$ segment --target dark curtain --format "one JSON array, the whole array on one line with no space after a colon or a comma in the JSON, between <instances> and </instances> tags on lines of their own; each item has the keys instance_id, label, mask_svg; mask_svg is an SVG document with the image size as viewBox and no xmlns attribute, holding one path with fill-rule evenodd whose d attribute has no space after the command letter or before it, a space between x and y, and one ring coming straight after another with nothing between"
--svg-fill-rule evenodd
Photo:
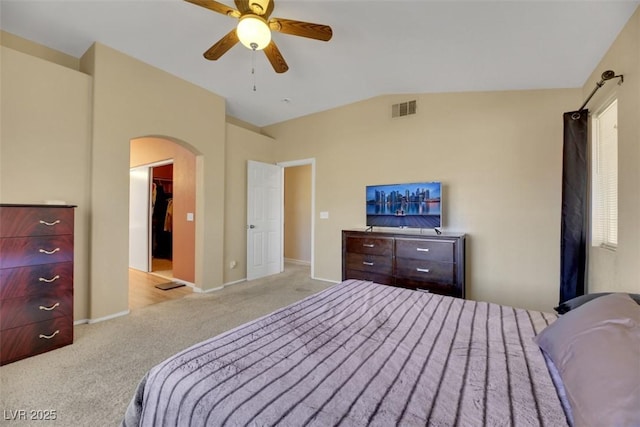
<instances>
[{"instance_id":1,"label":"dark curtain","mask_svg":"<svg viewBox=\"0 0 640 427\"><path fill-rule=\"evenodd\" d=\"M561 262L560 303L585 293L588 210L588 149L587 142L588 120L588 110L583 110L579 112L568 112L563 114L564 124L562 194L561 225Z\"/></svg>"}]
</instances>

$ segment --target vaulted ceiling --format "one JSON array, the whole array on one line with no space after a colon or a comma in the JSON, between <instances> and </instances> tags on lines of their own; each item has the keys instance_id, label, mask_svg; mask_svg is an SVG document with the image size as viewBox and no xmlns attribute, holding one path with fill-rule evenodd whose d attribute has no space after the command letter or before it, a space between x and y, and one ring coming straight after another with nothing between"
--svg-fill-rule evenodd
<instances>
[{"instance_id":1,"label":"vaulted ceiling","mask_svg":"<svg viewBox=\"0 0 640 427\"><path fill-rule=\"evenodd\" d=\"M235 27L237 20L181 0L0 0L0 29L79 58L96 41L225 97L228 114L259 127L385 94L506 90L581 87L640 3L636 1L613 0L584 1L570 0L523 1L345 0L276 0L272 16L330 25L333 30L332 40L325 42L273 32L273 37L290 68L286 73L276 74L262 52L253 52L239 43L216 61L205 60L202 53ZM235 8L232 1L220 1Z\"/></svg>"}]
</instances>

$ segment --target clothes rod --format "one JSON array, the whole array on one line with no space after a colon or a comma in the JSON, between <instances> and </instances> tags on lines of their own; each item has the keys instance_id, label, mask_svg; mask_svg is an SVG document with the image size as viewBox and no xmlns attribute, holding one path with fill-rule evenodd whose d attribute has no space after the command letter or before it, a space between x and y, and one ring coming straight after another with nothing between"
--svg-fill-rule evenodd
<instances>
[{"instance_id":1,"label":"clothes rod","mask_svg":"<svg viewBox=\"0 0 640 427\"><path fill-rule=\"evenodd\" d=\"M624 78L622 74L617 76L614 71L610 70L606 70L608 71L603 72L601 76L601 80L595 84L596 86L591 93L586 99L580 108L576 112L571 115L574 120L580 118L580 112L583 111L588 103L597 91L597 90L603 86L605 82L611 79L616 78L621 78L617 85L621 85L624 81Z\"/></svg>"}]
</instances>

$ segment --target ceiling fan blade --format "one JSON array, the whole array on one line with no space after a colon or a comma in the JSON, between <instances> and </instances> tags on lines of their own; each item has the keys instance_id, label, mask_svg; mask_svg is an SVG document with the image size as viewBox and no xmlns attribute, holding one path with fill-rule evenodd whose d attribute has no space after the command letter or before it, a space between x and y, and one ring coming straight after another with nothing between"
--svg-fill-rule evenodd
<instances>
[{"instance_id":1,"label":"ceiling fan blade","mask_svg":"<svg viewBox=\"0 0 640 427\"><path fill-rule=\"evenodd\" d=\"M280 18L273 18L269 20L269 26L272 30L287 34L305 37L318 40L329 41L332 37L332 31L331 27L324 25Z\"/></svg>"},{"instance_id":2,"label":"ceiling fan blade","mask_svg":"<svg viewBox=\"0 0 640 427\"><path fill-rule=\"evenodd\" d=\"M238 10L234 9L216 1L212 0L185 0L185 1L208 9L225 15L234 17L239 18L241 14Z\"/></svg>"},{"instance_id":3,"label":"ceiling fan blade","mask_svg":"<svg viewBox=\"0 0 640 427\"><path fill-rule=\"evenodd\" d=\"M232 47L239 41L235 28L222 38L204 53L204 57L209 60L217 60Z\"/></svg>"},{"instance_id":4,"label":"ceiling fan blade","mask_svg":"<svg viewBox=\"0 0 640 427\"><path fill-rule=\"evenodd\" d=\"M263 50L269 61L274 69L278 73L282 73L286 72L289 68L281 53L276 45L273 40L272 40L267 47Z\"/></svg>"}]
</instances>

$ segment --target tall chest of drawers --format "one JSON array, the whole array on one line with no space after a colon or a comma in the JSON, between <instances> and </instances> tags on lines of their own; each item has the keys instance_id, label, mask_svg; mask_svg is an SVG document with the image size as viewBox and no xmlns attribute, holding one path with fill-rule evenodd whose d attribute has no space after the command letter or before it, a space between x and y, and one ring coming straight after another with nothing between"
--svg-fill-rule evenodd
<instances>
[{"instance_id":1,"label":"tall chest of drawers","mask_svg":"<svg viewBox=\"0 0 640 427\"><path fill-rule=\"evenodd\" d=\"M342 235L342 280L351 279L371 280L378 283L432 292L461 298L465 298L465 234L455 234L425 235L409 231L405 232L375 232L352 230L343 230Z\"/></svg>"},{"instance_id":2,"label":"tall chest of drawers","mask_svg":"<svg viewBox=\"0 0 640 427\"><path fill-rule=\"evenodd\" d=\"M5 364L73 343L73 281L74 205L36 205L0 204L0 365Z\"/></svg>"}]
</instances>

